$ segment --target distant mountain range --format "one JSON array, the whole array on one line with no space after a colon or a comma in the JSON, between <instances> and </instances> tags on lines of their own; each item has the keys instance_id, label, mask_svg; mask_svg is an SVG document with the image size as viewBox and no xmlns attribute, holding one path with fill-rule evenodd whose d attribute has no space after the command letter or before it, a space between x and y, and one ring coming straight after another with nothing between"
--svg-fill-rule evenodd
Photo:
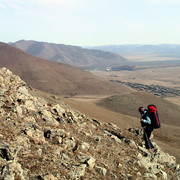
<instances>
[{"instance_id":1,"label":"distant mountain range","mask_svg":"<svg viewBox=\"0 0 180 180\"><path fill-rule=\"evenodd\" d=\"M127 87L118 85L101 79L90 73L79 68L74 67L69 65L55 62L49 60L45 60L34 56L14 47L4 43L0 43L0 67L5 67L11 70L15 74L19 76L31 86L37 89L50 93L61 95L75 95L92 94L90 95L97 94L109 94L126 92L131 90Z\"/></svg>"},{"instance_id":2,"label":"distant mountain range","mask_svg":"<svg viewBox=\"0 0 180 180\"><path fill-rule=\"evenodd\" d=\"M23 50L35 56L53 61L71 65L74 66L86 69L103 68L105 68L109 66L118 66L123 64L127 64L128 60L121 56L117 54L110 52L105 52L100 50L96 50L88 49L76 46L67 45L59 44L54 44L45 42L29 41L22 40L14 43L10 43L10 45Z\"/></svg>"},{"instance_id":3,"label":"distant mountain range","mask_svg":"<svg viewBox=\"0 0 180 180\"><path fill-rule=\"evenodd\" d=\"M153 45L133 45L129 44L131 45L111 45L101 46L85 47L91 49L96 49L100 50L107 51L123 55L126 55L131 54L129 55L138 54L143 54L141 55L150 54L160 56L167 56L180 57L180 45L173 44L169 44Z\"/></svg>"}]
</instances>

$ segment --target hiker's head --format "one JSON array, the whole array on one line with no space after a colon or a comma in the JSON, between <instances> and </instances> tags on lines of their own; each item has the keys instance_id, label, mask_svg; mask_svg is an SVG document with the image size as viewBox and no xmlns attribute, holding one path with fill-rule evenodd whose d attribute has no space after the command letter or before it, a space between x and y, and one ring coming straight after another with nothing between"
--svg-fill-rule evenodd
<instances>
[{"instance_id":1,"label":"hiker's head","mask_svg":"<svg viewBox=\"0 0 180 180\"><path fill-rule=\"evenodd\" d=\"M139 111L142 115L143 114L145 109L143 109L145 108L141 106L140 108L139 106Z\"/></svg>"}]
</instances>

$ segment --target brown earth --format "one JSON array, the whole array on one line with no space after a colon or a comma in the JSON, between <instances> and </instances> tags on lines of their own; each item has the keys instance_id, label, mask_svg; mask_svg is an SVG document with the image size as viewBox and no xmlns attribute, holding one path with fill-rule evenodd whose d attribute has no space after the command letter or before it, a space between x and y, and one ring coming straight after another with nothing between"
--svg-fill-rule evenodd
<instances>
[{"instance_id":1,"label":"brown earth","mask_svg":"<svg viewBox=\"0 0 180 180\"><path fill-rule=\"evenodd\" d=\"M114 93L117 94L125 92L131 92L130 88L123 86L110 83L109 82L91 74L90 72L84 71L78 68L72 67L72 66L50 61L35 57L21 50L6 44L0 42L0 67L5 67L11 70L15 74L21 77L25 81L26 81L28 85L40 90L50 93L54 94L63 95L69 95L94 94L110 94Z\"/></svg>"}]
</instances>

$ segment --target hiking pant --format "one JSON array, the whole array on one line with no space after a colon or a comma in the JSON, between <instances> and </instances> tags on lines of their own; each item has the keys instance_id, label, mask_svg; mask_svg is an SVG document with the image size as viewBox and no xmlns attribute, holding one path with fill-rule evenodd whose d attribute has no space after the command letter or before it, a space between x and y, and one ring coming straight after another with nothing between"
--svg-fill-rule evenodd
<instances>
[{"instance_id":1,"label":"hiking pant","mask_svg":"<svg viewBox=\"0 0 180 180\"><path fill-rule=\"evenodd\" d=\"M153 130L152 128L146 127L144 129L144 136L143 136L145 143L146 149L150 149L154 148L154 147L151 142L150 137Z\"/></svg>"}]
</instances>

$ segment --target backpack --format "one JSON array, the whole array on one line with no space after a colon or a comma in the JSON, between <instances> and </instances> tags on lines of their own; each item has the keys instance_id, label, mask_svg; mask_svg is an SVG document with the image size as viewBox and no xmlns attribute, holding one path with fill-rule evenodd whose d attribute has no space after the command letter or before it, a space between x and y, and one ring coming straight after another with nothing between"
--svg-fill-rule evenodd
<instances>
[{"instance_id":1,"label":"backpack","mask_svg":"<svg viewBox=\"0 0 180 180\"><path fill-rule=\"evenodd\" d=\"M159 128L160 128L160 122L157 109L155 105L151 104L152 105L148 105L148 114L151 120L151 126L156 129Z\"/></svg>"}]
</instances>

